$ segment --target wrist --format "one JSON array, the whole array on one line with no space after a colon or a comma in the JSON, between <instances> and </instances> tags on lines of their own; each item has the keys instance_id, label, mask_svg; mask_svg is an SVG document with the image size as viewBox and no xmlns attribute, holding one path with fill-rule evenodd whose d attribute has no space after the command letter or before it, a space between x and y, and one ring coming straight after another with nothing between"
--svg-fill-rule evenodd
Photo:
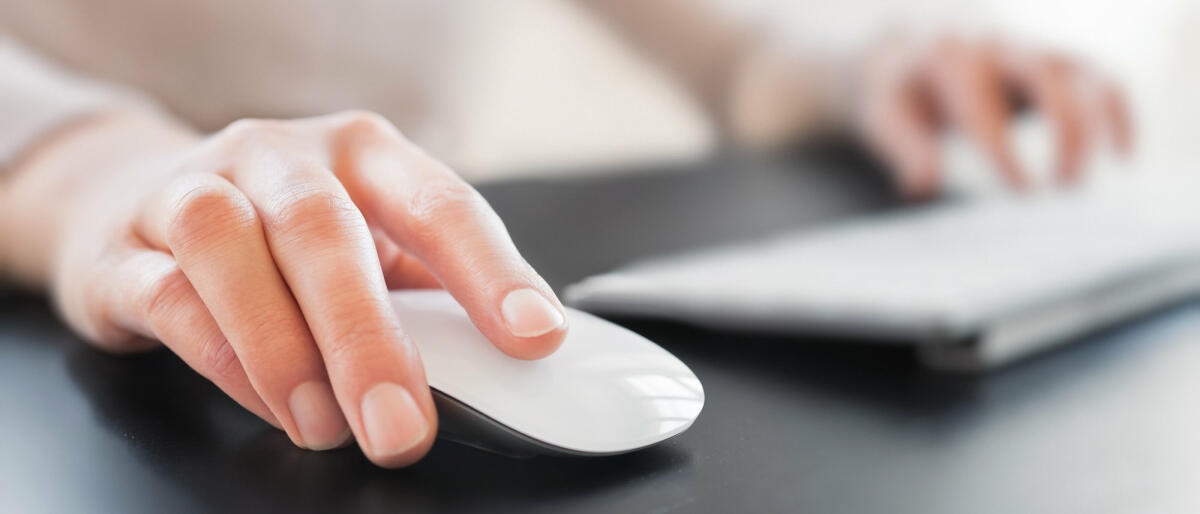
<instances>
[{"instance_id":1,"label":"wrist","mask_svg":"<svg viewBox=\"0 0 1200 514\"><path fill-rule=\"evenodd\" d=\"M40 290L47 285L56 257L56 251L64 226L82 206L87 205L86 196L103 187L104 182L129 164L192 142L196 137L188 131L155 114L131 111L115 111L92 115L73 122L48 135L27 151L13 166L0 189L0 275L22 286Z\"/></svg>"}]
</instances>

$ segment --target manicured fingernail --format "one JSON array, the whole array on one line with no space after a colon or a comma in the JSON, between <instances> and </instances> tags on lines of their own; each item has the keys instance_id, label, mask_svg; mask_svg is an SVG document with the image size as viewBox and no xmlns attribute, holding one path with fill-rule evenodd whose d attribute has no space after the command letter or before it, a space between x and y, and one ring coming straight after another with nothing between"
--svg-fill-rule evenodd
<instances>
[{"instance_id":1,"label":"manicured fingernail","mask_svg":"<svg viewBox=\"0 0 1200 514\"><path fill-rule=\"evenodd\" d=\"M417 404L408 391L399 385L392 383L381 383L372 387L364 396L362 402L362 412L363 422L370 449L377 457L388 457L400 454L419 444L428 434L429 426Z\"/></svg>"},{"instance_id":2,"label":"manicured fingernail","mask_svg":"<svg viewBox=\"0 0 1200 514\"><path fill-rule=\"evenodd\" d=\"M304 447L313 450L325 450L337 447L346 441L350 435L349 427L344 418L329 384L322 381L309 381L296 386L290 394L288 403Z\"/></svg>"},{"instance_id":3,"label":"manicured fingernail","mask_svg":"<svg viewBox=\"0 0 1200 514\"><path fill-rule=\"evenodd\" d=\"M539 336L550 332L562 326L564 322L563 314L540 293L532 289L520 289L510 292L502 301L501 312L510 332L516 336L525 338Z\"/></svg>"}]
</instances>

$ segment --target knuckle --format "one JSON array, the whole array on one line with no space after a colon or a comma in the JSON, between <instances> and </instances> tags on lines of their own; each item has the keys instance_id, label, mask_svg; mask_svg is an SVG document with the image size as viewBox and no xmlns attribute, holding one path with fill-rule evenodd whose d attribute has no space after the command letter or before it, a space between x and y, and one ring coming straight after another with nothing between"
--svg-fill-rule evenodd
<instances>
[{"instance_id":1,"label":"knuckle","mask_svg":"<svg viewBox=\"0 0 1200 514\"><path fill-rule=\"evenodd\" d=\"M236 377L241 370L241 364L233 348L225 337L218 334L199 342L198 357L202 375L217 383L221 383L228 379Z\"/></svg>"},{"instance_id":2,"label":"knuckle","mask_svg":"<svg viewBox=\"0 0 1200 514\"><path fill-rule=\"evenodd\" d=\"M398 135L397 129L383 116L371 111L361 110L353 110L340 113L340 125L342 130L351 135L363 135L367 136L386 135Z\"/></svg>"},{"instance_id":3,"label":"knuckle","mask_svg":"<svg viewBox=\"0 0 1200 514\"><path fill-rule=\"evenodd\" d=\"M144 315L152 327L160 327L166 324L183 323L191 321L185 311L187 302L195 296L192 286L180 269L176 266L162 273L147 283L142 292ZM224 336L217 332L197 342L198 361L198 371L208 378L216 382L235 376L240 369L240 363L235 353Z\"/></svg>"},{"instance_id":4,"label":"knuckle","mask_svg":"<svg viewBox=\"0 0 1200 514\"><path fill-rule=\"evenodd\" d=\"M279 127L279 122L260 119L243 118L233 122L220 131L217 137L233 141L241 141L257 139L263 135L272 133L277 131Z\"/></svg>"},{"instance_id":5,"label":"knuckle","mask_svg":"<svg viewBox=\"0 0 1200 514\"><path fill-rule=\"evenodd\" d=\"M224 187L216 185L195 185L188 188L175 200L170 211L168 223L168 244L175 248L189 247L199 241L209 241L213 238L224 237L231 233L254 227L257 223L257 216L253 205L230 187Z\"/></svg>"},{"instance_id":6,"label":"knuckle","mask_svg":"<svg viewBox=\"0 0 1200 514\"><path fill-rule=\"evenodd\" d=\"M369 358L380 353L378 349L382 346L394 346L399 341L403 341L403 333L396 323L382 320L376 320L370 323L349 323L334 333L326 350L332 360L348 363L352 363L364 358ZM407 349L411 345L401 344L401 348Z\"/></svg>"},{"instance_id":7,"label":"knuckle","mask_svg":"<svg viewBox=\"0 0 1200 514\"><path fill-rule=\"evenodd\" d=\"M220 153L227 153L237 155L252 149L275 148L280 147L287 139L290 125L288 121L257 119L240 119L227 126L211 138L211 148Z\"/></svg>"},{"instance_id":8,"label":"knuckle","mask_svg":"<svg viewBox=\"0 0 1200 514\"><path fill-rule=\"evenodd\" d=\"M457 223L468 220L488 211L487 203L479 193L469 186L457 181L440 181L424 186L412 195L408 206L409 220L409 232L419 238L435 237L442 233L449 227Z\"/></svg>"},{"instance_id":9,"label":"knuckle","mask_svg":"<svg viewBox=\"0 0 1200 514\"><path fill-rule=\"evenodd\" d=\"M153 320L162 320L171 318L171 313L176 312L189 293L191 285L179 267L175 266L150 280L143 289L141 305L143 305L144 318L152 321L152 325L156 324Z\"/></svg>"},{"instance_id":10,"label":"knuckle","mask_svg":"<svg viewBox=\"0 0 1200 514\"><path fill-rule=\"evenodd\" d=\"M272 205L268 219L268 230L285 242L292 241L325 240L342 235L366 225L362 215L351 200L338 192L308 187L301 187L280 194L278 199Z\"/></svg>"},{"instance_id":11,"label":"knuckle","mask_svg":"<svg viewBox=\"0 0 1200 514\"><path fill-rule=\"evenodd\" d=\"M287 314L278 313L274 314L266 313L258 310L241 313L233 317L233 323L237 326L242 327L239 331L239 338L244 341L251 342L257 342L288 339L294 342L281 347L289 350L295 347L296 342L305 340L308 335L307 329L302 318L298 319ZM311 345L311 340L307 341Z\"/></svg>"}]
</instances>

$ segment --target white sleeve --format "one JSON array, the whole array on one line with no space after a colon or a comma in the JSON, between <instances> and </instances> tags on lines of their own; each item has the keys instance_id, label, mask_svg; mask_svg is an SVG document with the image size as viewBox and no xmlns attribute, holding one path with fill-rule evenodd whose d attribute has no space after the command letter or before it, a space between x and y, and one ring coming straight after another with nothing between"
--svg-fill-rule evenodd
<instances>
[{"instance_id":1,"label":"white sleeve","mask_svg":"<svg viewBox=\"0 0 1200 514\"><path fill-rule=\"evenodd\" d=\"M9 169L22 152L41 137L65 123L95 112L121 108L154 109L154 103L128 91L84 78L54 66L19 45L15 40L0 33L0 175Z\"/></svg>"}]
</instances>

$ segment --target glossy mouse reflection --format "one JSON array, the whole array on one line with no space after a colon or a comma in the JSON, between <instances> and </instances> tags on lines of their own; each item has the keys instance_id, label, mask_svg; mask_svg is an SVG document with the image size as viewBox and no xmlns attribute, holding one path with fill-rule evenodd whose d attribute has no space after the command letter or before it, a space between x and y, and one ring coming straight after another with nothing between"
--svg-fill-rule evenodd
<instances>
[{"instance_id":1,"label":"glossy mouse reflection","mask_svg":"<svg viewBox=\"0 0 1200 514\"><path fill-rule=\"evenodd\" d=\"M542 360L522 361L503 354L473 326L463 308L445 291L405 291L392 293L392 301L401 321L420 350L430 385L434 391L444 438L511 455L604 455L624 453L661 442L686 430L698 416L704 404L703 386L689 368L668 352L641 336L618 325L574 309L566 309L570 331L560 350Z\"/></svg>"}]
</instances>

